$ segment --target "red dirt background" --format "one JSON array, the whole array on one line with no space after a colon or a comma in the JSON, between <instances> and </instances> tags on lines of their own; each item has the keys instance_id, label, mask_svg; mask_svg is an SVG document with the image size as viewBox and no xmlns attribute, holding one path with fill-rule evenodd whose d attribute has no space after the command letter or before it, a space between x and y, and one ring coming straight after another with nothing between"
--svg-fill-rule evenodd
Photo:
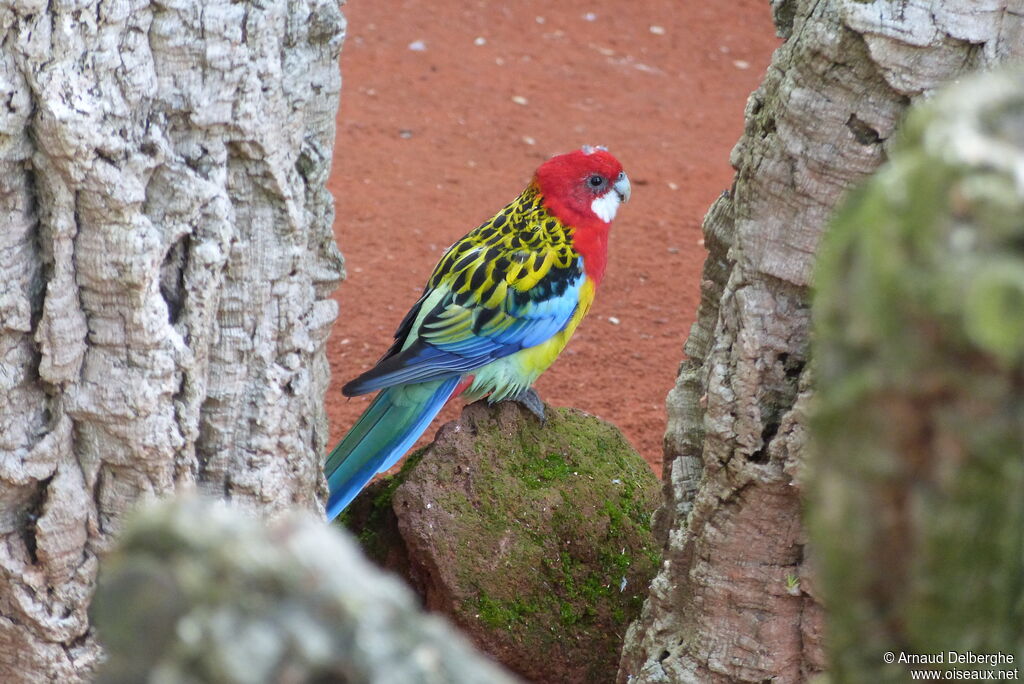
<instances>
[{"instance_id":1,"label":"red dirt background","mask_svg":"<svg viewBox=\"0 0 1024 684\"><path fill-rule=\"evenodd\" d=\"M333 445L364 410L369 397L347 400L339 394L342 383L371 366L390 344L392 334L446 248L517 195L546 157L588 144L604 144L621 160L633 183L632 201L621 208L613 228L608 272L593 308L560 359L535 385L541 396L551 404L577 407L617 424L656 472L661 470L666 393L671 389L698 303L700 270L705 257L699 225L709 205L732 181L729 152L742 132L744 101L761 80L772 50L779 44L765 0L742 0L726 3L667 0L580 0L499 2L452 0L352 0L343 8L350 25L341 60L344 80L330 187L336 200L335 235L346 258L348 278L336 293L342 311L327 345L333 380L326 399ZM427 433L456 416L462 402L454 402Z\"/></svg>"}]
</instances>

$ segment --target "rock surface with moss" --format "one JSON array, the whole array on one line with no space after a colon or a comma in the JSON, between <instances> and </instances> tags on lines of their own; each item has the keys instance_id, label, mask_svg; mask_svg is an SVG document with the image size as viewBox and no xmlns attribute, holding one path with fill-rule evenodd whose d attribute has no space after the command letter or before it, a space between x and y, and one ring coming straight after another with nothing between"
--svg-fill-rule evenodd
<instances>
[{"instance_id":1,"label":"rock surface with moss","mask_svg":"<svg viewBox=\"0 0 1024 684\"><path fill-rule=\"evenodd\" d=\"M411 457L398 475L378 482L357 498L344 520L357 534L371 557L406 576L429 608L449 615L482 649L533 682L614 682L621 640L630 621L637 616L660 556L648 526L659 499L659 484L653 473L615 427L575 410L549 408L545 426L516 404L468 406L459 420L443 427L432 444Z\"/></svg>"},{"instance_id":2,"label":"rock surface with moss","mask_svg":"<svg viewBox=\"0 0 1024 684\"><path fill-rule=\"evenodd\" d=\"M972 77L910 113L889 162L835 219L817 275L815 359L819 400L813 421L816 449L811 465L811 526L828 604L833 682L904 682L909 677L907 664L884 665L882 653L946 654L950 651L1014 655L1014 666L954 664L952 670L1018 669L1024 656L1024 217L1024 70Z\"/></svg>"}]
</instances>

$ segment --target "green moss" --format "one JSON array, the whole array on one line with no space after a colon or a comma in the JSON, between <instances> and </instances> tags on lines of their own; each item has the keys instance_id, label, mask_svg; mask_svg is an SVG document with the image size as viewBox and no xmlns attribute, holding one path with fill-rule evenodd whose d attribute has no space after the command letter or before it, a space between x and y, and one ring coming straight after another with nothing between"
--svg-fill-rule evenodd
<instances>
[{"instance_id":1,"label":"green moss","mask_svg":"<svg viewBox=\"0 0 1024 684\"><path fill-rule=\"evenodd\" d=\"M372 483L335 519L334 524L344 528L354 535L367 556L380 563L384 563L393 550L402 546L397 527L396 519L391 507L392 499L395 491L408 478L424 455L426 449L420 449L407 457L398 473L380 478Z\"/></svg>"},{"instance_id":2,"label":"green moss","mask_svg":"<svg viewBox=\"0 0 1024 684\"><path fill-rule=\"evenodd\" d=\"M480 553L461 552L460 576L477 589L463 610L473 610L486 625L506 627L524 648L551 652L598 634L609 639L603 676L614 669L619 637L638 612L658 562L658 552L647 526L657 500L659 485L651 472L614 428L574 412L552 409L545 429L506 436L497 431L481 433L475 449L486 457L478 466L474 503L464 509L453 501L440 502L446 510L459 508L470 516L458 522L459 550L475 549ZM496 539L516 548L493 573L480 570L492 562Z\"/></svg>"},{"instance_id":3,"label":"green moss","mask_svg":"<svg viewBox=\"0 0 1024 684\"><path fill-rule=\"evenodd\" d=\"M529 611L526 611L521 603L516 601L505 603L483 595L477 599L476 606L479 619L493 629L509 628L515 623L521 620L526 615L533 614Z\"/></svg>"},{"instance_id":4,"label":"green moss","mask_svg":"<svg viewBox=\"0 0 1024 684\"><path fill-rule=\"evenodd\" d=\"M555 482L562 481L573 473L574 469L573 464L566 462L565 457L557 453L548 453L542 456L530 456L519 461L520 468L516 474L520 476L524 485L533 489L541 488Z\"/></svg>"},{"instance_id":5,"label":"green moss","mask_svg":"<svg viewBox=\"0 0 1024 684\"><path fill-rule=\"evenodd\" d=\"M660 486L652 472L614 427L574 410L549 408L549 419L543 427L531 418L519 419L512 430L481 418L472 426L474 461L467 466L464 455L451 452L444 440L410 456L398 474L374 482L339 519L354 533L369 556L399 573L408 572L408 562L391 503L403 484L461 482L466 486L432 486L430 497L444 531L432 540L437 557L458 562L453 569L456 601L453 618L464 625L485 626L502 645L494 652L519 653L518 660L530 662L582 662L588 682L611 681L616 670L620 641L630 622L638 616L650 582L661 560L649 528L650 518L660 499Z\"/></svg>"},{"instance_id":6,"label":"green moss","mask_svg":"<svg viewBox=\"0 0 1024 684\"><path fill-rule=\"evenodd\" d=\"M579 660L582 644L591 682L608 681L615 673L621 636L639 611L660 559L649 528L649 519L660 499L660 486L652 472L614 427L573 410L550 408L544 427L528 416L499 426L492 417L500 410L473 406L472 450L477 456L470 465L442 441L411 457L399 474L376 485L356 530L363 544L375 559L385 557L395 524L386 524L394 494L405 482L464 483L459 486L431 486L430 495L438 515L431 520L445 529L434 538L435 555L458 562L453 570L458 593L454 616L457 622L486 625L508 643L500 650L520 652L527 660Z\"/></svg>"}]
</instances>

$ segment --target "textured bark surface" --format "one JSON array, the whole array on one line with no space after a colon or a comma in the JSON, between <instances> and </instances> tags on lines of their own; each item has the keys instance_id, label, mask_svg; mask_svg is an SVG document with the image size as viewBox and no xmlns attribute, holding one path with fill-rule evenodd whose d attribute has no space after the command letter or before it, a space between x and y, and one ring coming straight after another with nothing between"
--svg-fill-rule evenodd
<instances>
[{"instance_id":1,"label":"textured bark surface","mask_svg":"<svg viewBox=\"0 0 1024 684\"><path fill-rule=\"evenodd\" d=\"M328 375L321 347L336 312L327 295L341 275L341 262L330 232L333 204L325 189L340 81L337 60L346 25L335 0L246 2L24 1L0 6L0 457L0 681L73 681L89 677L99 652L86 615L100 556L135 501L195 486L270 512L294 506L316 510L320 455L326 435L321 401Z\"/></svg>"},{"instance_id":2,"label":"textured bark surface","mask_svg":"<svg viewBox=\"0 0 1024 684\"><path fill-rule=\"evenodd\" d=\"M905 662L886 665L882 654L1001 653L1015 657L1014 665L952 664L952 671L1018 671L1024 655L1024 81L1024 68L994 73L968 79L909 114L890 162L836 219L828 235L816 279L814 359L819 390L812 421L814 449L808 464L809 520L827 606L833 679L840 682L906 682L911 668ZM936 669L951 666L948 656Z\"/></svg>"},{"instance_id":3,"label":"textured bark surface","mask_svg":"<svg viewBox=\"0 0 1024 684\"><path fill-rule=\"evenodd\" d=\"M233 509L194 498L150 507L130 522L118 550L105 562L93 612L99 634L110 653L96 680L103 684L178 683L259 684L273 682L372 682L376 684L511 684L517 680L476 651L442 618L423 614L414 595L395 578L372 566L346 536L308 515L283 515L267 527Z\"/></svg>"},{"instance_id":4,"label":"textured bark surface","mask_svg":"<svg viewBox=\"0 0 1024 684\"><path fill-rule=\"evenodd\" d=\"M1020 2L858 2L851 0L778 0L772 5L780 32L788 41L776 52L764 82L748 101L745 132L731 157L737 172L733 188L712 206L703 226L708 250L698 319L685 346L687 356L668 402L669 424L666 436L664 504L656 519L656 532L666 543L665 558L642 614L626 636L619 681L799 681L825 668L821 609L804 550L805 534L800 521L801 464L806 438L809 279L823 226L844 190L877 168L885 157L885 145L909 102L968 70L993 64L1024 52L1024 18Z\"/></svg>"}]
</instances>

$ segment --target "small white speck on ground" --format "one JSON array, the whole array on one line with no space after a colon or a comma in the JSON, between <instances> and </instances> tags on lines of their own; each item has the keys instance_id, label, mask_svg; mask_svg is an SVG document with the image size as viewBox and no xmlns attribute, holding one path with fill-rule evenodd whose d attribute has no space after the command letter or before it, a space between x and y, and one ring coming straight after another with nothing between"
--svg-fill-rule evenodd
<instances>
[{"instance_id":1,"label":"small white speck on ground","mask_svg":"<svg viewBox=\"0 0 1024 684\"><path fill-rule=\"evenodd\" d=\"M536 24L544 24L546 20L544 16L539 16L535 17Z\"/></svg>"},{"instance_id":2,"label":"small white speck on ground","mask_svg":"<svg viewBox=\"0 0 1024 684\"><path fill-rule=\"evenodd\" d=\"M657 25L651 25L649 28L650 33L657 35L665 35L666 30L663 26Z\"/></svg>"},{"instance_id":3,"label":"small white speck on ground","mask_svg":"<svg viewBox=\"0 0 1024 684\"><path fill-rule=\"evenodd\" d=\"M667 184L669 188L670 189L674 191L679 189L679 185L677 183L669 181Z\"/></svg>"},{"instance_id":4,"label":"small white speck on ground","mask_svg":"<svg viewBox=\"0 0 1024 684\"><path fill-rule=\"evenodd\" d=\"M525 97L520 95L516 95L511 98L512 102L519 105L524 106L528 105L528 99Z\"/></svg>"},{"instance_id":5,"label":"small white speck on ground","mask_svg":"<svg viewBox=\"0 0 1024 684\"><path fill-rule=\"evenodd\" d=\"M417 40L412 42L408 44L408 49L412 51L421 52L426 51L426 43L422 40Z\"/></svg>"},{"instance_id":6,"label":"small white speck on ground","mask_svg":"<svg viewBox=\"0 0 1024 684\"><path fill-rule=\"evenodd\" d=\"M597 17L597 14L593 12L588 12L583 15L584 20L590 22L596 21Z\"/></svg>"},{"instance_id":7,"label":"small white speck on ground","mask_svg":"<svg viewBox=\"0 0 1024 684\"><path fill-rule=\"evenodd\" d=\"M658 74L662 73L660 69L651 66L646 64L637 62L632 65L634 69L647 73Z\"/></svg>"},{"instance_id":8,"label":"small white speck on ground","mask_svg":"<svg viewBox=\"0 0 1024 684\"><path fill-rule=\"evenodd\" d=\"M614 316L609 316L608 318L608 322L614 325L618 325L622 322L621 321L620 319Z\"/></svg>"},{"instance_id":9,"label":"small white speck on ground","mask_svg":"<svg viewBox=\"0 0 1024 684\"><path fill-rule=\"evenodd\" d=\"M474 41L474 45L479 46L481 46L486 45L487 41L486 38L482 37L477 37Z\"/></svg>"},{"instance_id":10,"label":"small white speck on ground","mask_svg":"<svg viewBox=\"0 0 1024 684\"><path fill-rule=\"evenodd\" d=\"M733 65L738 69L745 70L750 68L750 63L745 60L734 60Z\"/></svg>"},{"instance_id":11,"label":"small white speck on ground","mask_svg":"<svg viewBox=\"0 0 1024 684\"><path fill-rule=\"evenodd\" d=\"M526 144L531 146L536 144L536 141L533 137L529 136L523 136L522 141Z\"/></svg>"}]
</instances>

